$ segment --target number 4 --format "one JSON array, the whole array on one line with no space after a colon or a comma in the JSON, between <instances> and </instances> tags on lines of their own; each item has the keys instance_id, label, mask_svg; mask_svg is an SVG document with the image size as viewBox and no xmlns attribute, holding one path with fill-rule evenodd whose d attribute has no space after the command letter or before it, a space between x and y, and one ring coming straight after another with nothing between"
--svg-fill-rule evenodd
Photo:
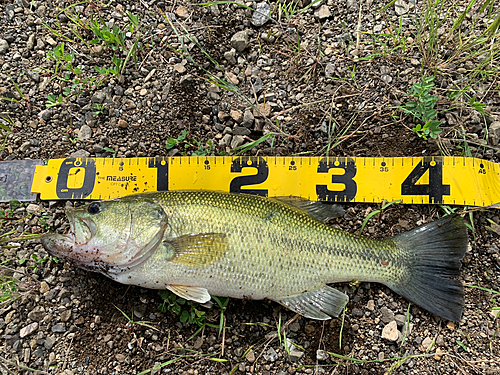
<instances>
[{"instance_id":1,"label":"number 4","mask_svg":"<svg viewBox=\"0 0 500 375\"><path fill-rule=\"evenodd\" d=\"M401 185L401 195L429 195L429 203L443 203L443 195L450 195L450 185L444 185L442 180L443 174L442 175L443 167L442 160L435 160L441 158L434 158L434 161L430 158L424 158L412 171ZM429 171L429 184L416 184L426 171Z\"/></svg>"}]
</instances>

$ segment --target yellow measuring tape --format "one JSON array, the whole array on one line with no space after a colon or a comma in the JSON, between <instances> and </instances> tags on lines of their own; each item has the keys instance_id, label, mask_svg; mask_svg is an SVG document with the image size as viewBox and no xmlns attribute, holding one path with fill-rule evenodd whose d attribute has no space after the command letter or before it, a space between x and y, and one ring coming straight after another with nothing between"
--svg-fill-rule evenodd
<instances>
[{"instance_id":1,"label":"yellow measuring tape","mask_svg":"<svg viewBox=\"0 0 500 375\"><path fill-rule=\"evenodd\" d=\"M42 199L107 199L142 192L172 190L209 190L239 192L268 196L298 196L312 200L347 202L375 202L400 200L404 203L425 204L434 203L483 206L500 202L500 164L474 158L448 157L373 158L365 157L198 157L139 158L73 158L48 160L47 165L37 166L31 191L40 194Z\"/></svg>"}]
</instances>

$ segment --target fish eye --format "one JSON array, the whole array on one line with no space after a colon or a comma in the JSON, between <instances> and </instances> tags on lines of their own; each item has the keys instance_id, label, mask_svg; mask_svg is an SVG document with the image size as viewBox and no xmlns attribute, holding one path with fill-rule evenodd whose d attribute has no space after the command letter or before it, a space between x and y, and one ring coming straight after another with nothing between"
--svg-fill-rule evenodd
<instances>
[{"instance_id":1,"label":"fish eye","mask_svg":"<svg viewBox=\"0 0 500 375\"><path fill-rule=\"evenodd\" d=\"M89 205L87 209L88 213L92 215L99 213L101 210L101 204L98 202L94 202Z\"/></svg>"}]
</instances>

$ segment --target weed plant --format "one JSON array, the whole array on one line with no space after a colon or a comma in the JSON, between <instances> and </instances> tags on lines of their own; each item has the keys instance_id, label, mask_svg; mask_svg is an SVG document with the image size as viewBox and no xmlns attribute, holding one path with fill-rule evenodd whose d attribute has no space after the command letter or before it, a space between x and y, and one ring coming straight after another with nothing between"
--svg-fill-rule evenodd
<instances>
[{"instance_id":1,"label":"weed plant","mask_svg":"<svg viewBox=\"0 0 500 375\"><path fill-rule=\"evenodd\" d=\"M426 77L425 75L420 83L416 83L411 87L409 95L416 99L415 101L408 101L404 106L400 107L405 113L412 115L414 119L420 120L423 124L417 124L412 130L420 137L426 140L428 136L435 139L443 131L439 126L441 125L441 121L437 120L437 113L435 106L440 97L429 94L434 85L434 77Z\"/></svg>"},{"instance_id":2,"label":"weed plant","mask_svg":"<svg viewBox=\"0 0 500 375\"><path fill-rule=\"evenodd\" d=\"M97 89L103 86L106 81L112 76L122 74L131 57L136 61L136 56L139 44L143 35L140 25L139 16L126 11L127 22L123 28L113 25L106 24L102 18L91 17L85 21L77 14L72 13L73 4L67 7L62 11L70 21L72 27L68 28L69 33L63 33L64 29L60 23L54 28L46 23L43 24L59 39L65 40L65 42L60 42L53 50L48 52L46 59L51 62L52 68L41 68L47 74L62 87L61 93L50 93L47 98L46 108L50 108L61 104L72 97L76 97L84 91L90 94ZM92 55L98 50L102 50L103 55L109 62L107 66L96 65ZM91 52L91 56L74 52L80 49L82 42ZM82 67L88 59L94 66L94 72L85 71ZM88 40L85 35L92 35L92 39ZM71 34L74 38L66 36Z\"/></svg>"}]
</instances>

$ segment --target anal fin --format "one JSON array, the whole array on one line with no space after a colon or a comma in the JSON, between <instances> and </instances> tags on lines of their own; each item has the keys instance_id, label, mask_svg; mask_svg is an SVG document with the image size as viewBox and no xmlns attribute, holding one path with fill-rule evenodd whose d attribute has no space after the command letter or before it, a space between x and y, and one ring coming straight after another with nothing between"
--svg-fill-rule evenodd
<instances>
[{"instance_id":1,"label":"anal fin","mask_svg":"<svg viewBox=\"0 0 500 375\"><path fill-rule=\"evenodd\" d=\"M207 289L199 287L188 286L182 285L168 285L167 288L178 296L187 300L191 300L200 303L204 303L208 302L211 298L210 294L208 293Z\"/></svg>"},{"instance_id":2,"label":"anal fin","mask_svg":"<svg viewBox=\"0 0 500 375\"><path fill-rule=\"evenodd\" d=\"M334 288L329 286L325 286L319 289L301 294L290 296L274 298L272 300L305 317L320 320L325 320L339 316L349 300L348 296Z\"/></svg>"}]
</instances>

